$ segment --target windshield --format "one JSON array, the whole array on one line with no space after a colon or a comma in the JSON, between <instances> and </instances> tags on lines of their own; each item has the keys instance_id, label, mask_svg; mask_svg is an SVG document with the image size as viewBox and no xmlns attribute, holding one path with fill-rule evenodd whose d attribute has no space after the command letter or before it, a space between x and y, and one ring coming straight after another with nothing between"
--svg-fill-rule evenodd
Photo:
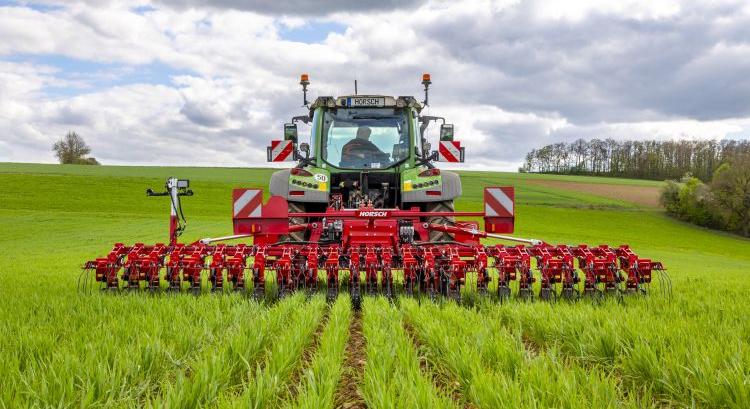
<instances>
[{"instance_id":1,"label":"windshield","mask_svg":"<svg viewBox=\"0 0 750 409\"><path fill-rule=\"evenodd\" d=\"M375 169L389 167L407 158L409 147L409 137L407 117L404 110L391 108L347 109L342 108L334 111L328 111L324 113L322 136L322 157L329 163L340 168Z\"/></svg>"}]
</instances>

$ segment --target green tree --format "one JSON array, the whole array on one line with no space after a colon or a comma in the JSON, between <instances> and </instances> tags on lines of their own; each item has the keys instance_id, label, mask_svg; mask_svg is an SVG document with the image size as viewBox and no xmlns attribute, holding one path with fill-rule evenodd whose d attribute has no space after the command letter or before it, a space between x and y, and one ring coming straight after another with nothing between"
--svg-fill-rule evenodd
<instances>
[{"instance_id":1,"label":"green tree","mask_svg":"<svg viewBox=\"0 0 750 409\"><path fill-rule=\"evenodd\" d=\"M97 165L100 163L95 158L86 156L91 152L90 148L85 142L76 132L68 132L65 137L56 142L53 146L53 150L58 159L61 164L74 164Z\"/></svg>"},{"instance_id":2,"label":"green tree","mask_svg":"<svg viewBox=\"0 0 750 409\"><path fill-rule=\"evenodd\" d=\"M739 233L745 236L750 236L750 155L735 157L731 164L724 164L717 169L711 182L711 188L716 212L720 215L726 224L728 229Z\"/></svg>"}]
</instances>

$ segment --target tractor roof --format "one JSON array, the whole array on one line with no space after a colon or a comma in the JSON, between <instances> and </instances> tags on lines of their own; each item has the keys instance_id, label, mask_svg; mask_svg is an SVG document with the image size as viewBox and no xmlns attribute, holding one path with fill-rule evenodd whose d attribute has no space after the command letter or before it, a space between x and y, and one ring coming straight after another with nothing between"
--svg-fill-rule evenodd
<instances>
[{"instance_id":1,"label":"tractor roof","mask_svg":"<svg viewBox=\"0 0 750 409\"><path fill-rule=\"evenodd\" d=\"M325 96L319 97L311 104L310 109L312 111L319 107L338 108L336 107L365 108L396 107L401 108L409 106L415 108L418 112L422 110L422 106L413 96L402 96L396 97L380 95L349 95L340 97Z\"/></svg>"}]
</instances>

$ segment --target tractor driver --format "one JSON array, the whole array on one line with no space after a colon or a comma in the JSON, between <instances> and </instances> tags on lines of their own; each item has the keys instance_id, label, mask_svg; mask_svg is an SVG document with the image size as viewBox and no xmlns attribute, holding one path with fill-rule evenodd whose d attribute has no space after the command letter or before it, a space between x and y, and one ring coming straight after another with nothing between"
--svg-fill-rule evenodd
<instances>
[{"instance_id":1,"label":"tractor driver","mask_svg":"<svg viewBox=\"0 0 750 409\"><path fill-rule=\"evenodd\" d=\"M371 135L371 129L366 126L362 126L357 129L356 137L345 144L342 149L341 166L351 167L354 166L367 166L374 162L377 162L381 160L388 161L388 154L383 152L373 143L369 139Z\"/></svg>"}]
</instances>

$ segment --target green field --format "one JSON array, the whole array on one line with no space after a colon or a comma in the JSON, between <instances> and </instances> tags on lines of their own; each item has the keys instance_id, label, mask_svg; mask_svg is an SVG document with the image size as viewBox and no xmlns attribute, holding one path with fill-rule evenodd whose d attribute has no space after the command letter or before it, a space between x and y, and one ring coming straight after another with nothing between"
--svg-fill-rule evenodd
<instances>
[{"instance_id":1,"label":"green field","mask_svg":"<svg viewBox=\"0 0 750 409\"><path fill-rule=\"evenodd\" d=\"M483 186L514 184L517 190L516 234L556 243L629 244L642 256L664 261L674 282L672 298L654 295L601 303L479 302L472 307L402 298L393 306L381 298L366 298L361 317L350 310L347 296L328 306L322 296L307 298L300 294L265 306L238 295L167 295L78 293L76 286L82 261L106 254L113 243L167 241L168 201L144 197L146 187L161 188L167 175L190 179L195 195L182 203L189 222L184 241L231 233L231 188L267 186L272 169L101 167L19 164L0 165L0 407L196 407L329 407L365 404L369 407L696 407L750 407L750 240L695 227L669 218L663 212L620 201L528 183L532 178L652 186L659 183L614 179L474 172L463 173L464 197L456 203L459 210L481 210ZM359 325L364 343L352 341Z\"/></svg>"}]
</instances>

